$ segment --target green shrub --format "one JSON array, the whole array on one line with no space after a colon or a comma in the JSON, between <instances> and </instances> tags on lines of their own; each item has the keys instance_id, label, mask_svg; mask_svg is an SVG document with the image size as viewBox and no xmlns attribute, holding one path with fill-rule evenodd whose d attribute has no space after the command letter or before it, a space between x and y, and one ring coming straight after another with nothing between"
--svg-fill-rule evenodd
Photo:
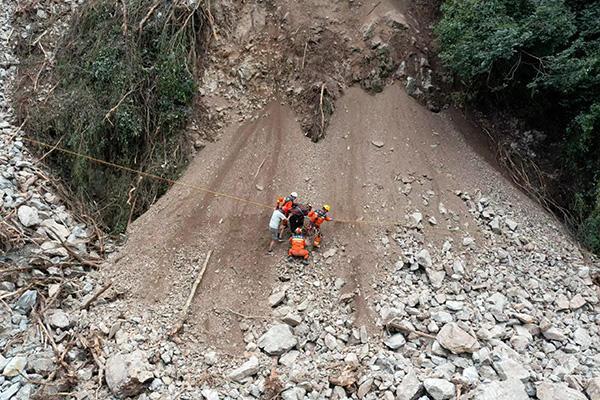
<instances>
[{"instance_id":1,"label":"green shrub","mask_svg":"<svg viewBox=\"0 0 600 400\"><path fill-rule=\"evenodd\" d=\"M567 200L567 205L576 217L575 222L583 242L598 252L600 239L598 195L600 188L600 53L600 1L589 2L578 0L445 0L442 6L442 17L436 28L441 50L440 56L445 65L461 79L470 98L477 102L490 102L511 108L532 123L542 127L553 125L552 140L563 148L561 157L553 163L562 171L563 193Z\"/></svg>"},{"instance_id":2,"label":"green shrub","mask_svg":"<svg viewBox=\"0 0 600 400\"><path fill-rule=\"evenodd\" d=\"M191 9L167 1L155 8L155 2L147 0L127 0L120 2L109 0L99 0L86 3L64 39L56 58L55 79L58 84L47 102L36 105L28 120L29 130L50 141L61 140L61 144L71 150L137 170L175 179L187 161L186 156L180 150L183 138L182 134L190 115L195 93L196 50L204 47L204 19L202 8ZM164 183L140 179L132 173L93 163L54 151L50 160L67 180L75 193L84 199L98 211L105 226L120 233L127 225L129 218L138 216L160 195L168 188Z\"/></svg>"}]
</instances>

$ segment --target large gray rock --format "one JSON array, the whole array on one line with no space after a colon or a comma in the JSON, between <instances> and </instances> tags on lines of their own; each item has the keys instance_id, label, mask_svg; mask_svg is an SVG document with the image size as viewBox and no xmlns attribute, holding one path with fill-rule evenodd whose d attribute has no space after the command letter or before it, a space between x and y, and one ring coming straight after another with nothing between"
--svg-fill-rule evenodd
<instances>
[{"instance_id":1,"label":"large gray rock","mask_svg":"<svg viewBox=\"0 0 600 400\"><path fill-rule=\"evenodd\" d=\"M237 382L241 382L250 377L257 374L259 370L259 362L256 357L252 357L239 367L235 369L228 374L229 378Z\"/></svg>"},{"instance_id":2,"label":"large gray rock","mask_svg":"<svg viewBox=\"0 0 600 400\"><path fill-rule=\"evenodd\" d=\"M433 264L432 263L432 259L430 254L428 250L424 249L423 249L416 254L416 260L419 265L427 269L431 268Z\"/></svg>"},{"instance_id":3,"label":"large gray rock","mask_svg":"<svg viewBox=\"0 0 600 400\"><path fill-rule=\"evenodd\" d=\"M539 382L536 386L536 395L539 400L587 400L585 395L576 390L570 388L564 383Z\"/></svg>"},{"instance_id":4,"label":"large gray rock","mask_svg":"<svg viewBox=\"0 0 600 400\"><path fill-rule=\"evenodd\" d=\"M521 381L513 379L514 380L494 381L490 383L479 385L474 392L472 400L530 400L524 385Z\"/></svg>"},{"instance_id":5,"label":"large gray rock","mask_svg":"<svg viewBox=\"0 0 600 400\"><path fill-rule=\"evenodd\" d=\"M17 215L20 222L23 226L28 227L32 227L38 225L41 221L37 209L30 207L26 205L21 205L18 209Z\"/></svg>"},{"instance_id":6,"label":"large gray rock","mask_svg":"<svg viewBox=\"0 0 600 400\"><path fill-rule=\"evenodd\" d=\"M430 396L435 400L445 400L454 397L455 393L455 385L452 383L444 379L429 378L424 380L424 385L425 389Z\"/></svg>"},{"instance_id":7,"label":"large gray rock","mask_svg":"<svg viewBox=\"0 0 600 400\"><path fill-rule=\"evenodd\" d=\"M270 355L280 355L288 351L297 345L297 340L288 324L279 324L271 327L264 335L260 337L257 344L264 352Z\"/></svg>"},{"instance_id":8,"label":"large gray rock","mask_svg":"<svg viewBox=\"0 0 600 400\"><path fill-rule=\"evenodd\" d=\"M105 375L107 385L115 396L119 398L131 397L140 393L144 390L146 382L151 381L154 377L151 367L147 361L147 354L141 350L137 350L128 354L118 353L110 357L107 361Z\"/></svg>"},{"instance_id":9,"label":"large gray rock","mask_svg":"<svg viewBox=\"0 0 600 400\"><path fill-rule=\"evenodd\" d=\"M516 361L509 358L505 358L494 362L493 366L496 371L498 375L502 380L513 379L517 379L523 381L527 381L530 377L530 373L523 365Z\"/></svg>"},{"instance_id":10,"label":"large gray rock","mask_svg":"<svg viewBox=\"0 0 600 400\"><path fill-rule=\"evenodd\" d=\"M451 322L444 325L436 337L437 341L441 346L455 354L468 353L472 353L479 348L479 342L472 336L459 327L456 323Z\"/></svg>"},{"instance_id":11,"label":"large gray rock","mask_svg":"<svg viewBox=\"0 0 600 400\"><path fill-rule=\"evenodd\" d=\"M586 390L587 395L589 396L590 400L600 400L600 377L596 377L596 378L591 379L588 383Z\"/></svg>"},{"instance_id":12,"label":"large gray rock","mask_svg":"<svg viewBox=\"0 0 600 400\"><path fill-rule=\"evenodd\" d=\"M24 292L16 302L14 307L16 311L24 315L28 314L32 309L36 303L37 299L37 290L29 290Z\"/></svg>"},{"instance_id":13,"label":"large gray rock","mask_svg":"<svg viewBox=\"0 0 600 400\"><path fill-rule=\"evenodd\" d=\"M396 392L396 400L414 400L418 398L422 392L423 388L421 383L418 378L413 368L411 368L402 381L400 385L398 385Z\"/></svg>"}]
</instances>

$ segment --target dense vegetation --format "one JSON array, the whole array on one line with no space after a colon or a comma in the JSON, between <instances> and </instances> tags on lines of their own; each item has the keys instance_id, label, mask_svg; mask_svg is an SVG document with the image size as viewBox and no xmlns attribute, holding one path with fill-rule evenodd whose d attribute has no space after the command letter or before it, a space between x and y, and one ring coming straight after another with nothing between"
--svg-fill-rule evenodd
<instances>
[{"instance_id":1,"label":"dense vegetation","mask_svg":"<svg viewBox=\"0 0 600 400\"><path fill-rule=\"evenodd\" d=\"M560 185L578 233L583 243L596 252L600 252L600 1L572 0L446 0L442 6L442 18L436 29L441 50L441 59L462 82L472 101L492 101L497 105L516 111L530 123L546 130L552 142L560 148L560 155L552 162L561 172Z\"/></svg>"},{"instance_id":2,"label":"dense vegetation","mask_svg":"<svg viewBox=\"0 0 600 400\"><path fill-rule=\"evenodd\" d=\"M56 87L47 101L36 105L27 120L29 130L38 134L48 141L59 142L61 147L141 171L171 178L177 175L186 161L186 155L182 150L182 132L190 115L195 93L194 74L203 40L205 18L201 8L191 8L175 2L157 2L146 0L101 0L88 2L74 22L57 55L55 73ZM114 231L123 231L129 221L141 213L166 189L165 184L58 152L52 152L51 159L76 194L91 204L105 226Z\"/></svg>"}]
</instances>

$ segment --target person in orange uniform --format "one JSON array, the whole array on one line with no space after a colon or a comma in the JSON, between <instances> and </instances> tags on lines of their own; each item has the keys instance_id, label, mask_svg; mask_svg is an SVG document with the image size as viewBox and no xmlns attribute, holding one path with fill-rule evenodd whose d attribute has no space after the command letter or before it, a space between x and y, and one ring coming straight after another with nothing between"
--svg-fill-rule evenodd
<instances>
[{"instance_id":1,"label":"person in orange uniform","mask_svg":"<svg viewBox=\"0 0 600 400\"><path fill-rule=\"evenodd\" d=\"M322 237L320 228L323 222L328 221L334 220L328 214L331 208L328 204L325 204L321 210L312 211L307 215L310 221L315 230L315 236L313 242L313 247L319 248L321 243Z\"/></svg>"},{"instance_id":2,"label":"person in orange uniform","mask_svg":"<svg viewBox=\"0 0 600 400\"><path fill-rule=\"evenodd\" d=\"M303 264L308 264L309 253L306 247L307 245L301 228L297 228L294 234L290 239L291 248L288 253L288 257L303 257Z\"/></svg>"},{"instance_id":3,"label":"person in orange uniform","mask_svg":"<svg viewBox=\"0 0 600 400\"><path fill-rule=\"evenodd\" d=\"M283 204L281 207L282 212L288 217L289 213L293 207L298 203L296 201L298 196L297 192L293 192L283 200Z\"/></svg>"}]
</instances>

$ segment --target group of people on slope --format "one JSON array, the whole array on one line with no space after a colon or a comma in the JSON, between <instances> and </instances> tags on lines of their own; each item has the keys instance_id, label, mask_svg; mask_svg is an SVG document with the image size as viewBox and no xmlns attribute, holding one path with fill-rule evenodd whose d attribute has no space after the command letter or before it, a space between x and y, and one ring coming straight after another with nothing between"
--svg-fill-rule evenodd
<instances>
[{"instance_id":1,"label":"group of people on slope","mask_svg":"<svg viewBox=\"0 0 600 400\"><path fill-rule=\"evenodd\" d=\"M320 209L314 211L310 204L302 204L298 202L298 194L294 191L286 197L281 197L277 199L276 205L271 217L269 225L271 240L269 247L269 253L272 253L275 242L283 242L283 233L288 226L291 234L290 240L290 248L288 254L289 257L301 257L306 264L309 256L307 236L312 236L312 248L319 248L322 240L321 228L322 222L334 220L328 214L331 208L326 204ZM308 224L304 223L306 218L308 218Z\"/></svg>"}]
</instances>

